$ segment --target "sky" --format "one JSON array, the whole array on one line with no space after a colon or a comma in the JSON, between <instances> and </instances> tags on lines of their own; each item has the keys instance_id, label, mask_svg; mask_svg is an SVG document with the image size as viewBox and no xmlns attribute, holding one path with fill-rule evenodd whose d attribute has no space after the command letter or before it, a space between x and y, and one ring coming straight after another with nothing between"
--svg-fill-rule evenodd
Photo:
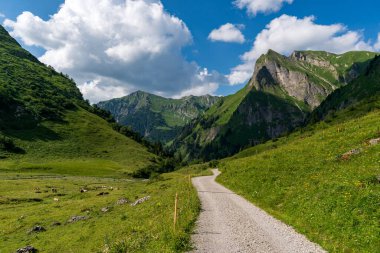
<instances>
[{"instance_id":1,"label":"sky","mask_svg":"<svg viewBox=\"0 0 380 253\"><path fill-rule=\"evenodd\" d=\"M322 50L338 53L354 50L380 51L380 20L378 13L380 2L371 0L208 0L32 0L0 0L0 22L20 44L46 64L73 77L85 98L94 103L126 95L137 90L141 90L163 96L176 98L191 95L229 95L243 88L253 73L256 60L270 48L286 56L295 50Z\"/></svg>"}]
</instances>

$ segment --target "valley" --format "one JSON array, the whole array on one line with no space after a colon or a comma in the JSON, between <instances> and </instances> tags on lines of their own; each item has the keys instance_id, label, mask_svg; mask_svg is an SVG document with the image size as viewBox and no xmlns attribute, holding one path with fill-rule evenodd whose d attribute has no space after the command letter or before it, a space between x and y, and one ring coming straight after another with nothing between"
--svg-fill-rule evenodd
<instances>
[{"instance_id":1,"label":"valley","mask_svg":"<svg viewBox=\"0 0 380 253\"><path fill-rule=\"evenodd\" d=\"M379 243L380 159L380 57L377 52L355 51L338 54L321 51L295 51L286 57L272 50L258 58L251 78L244 88L229 96L189 96L178 99L166 98L141 91L136 91L125 97L102 102L93 105L86 101L72 78L42 63L27 51L0 25L0 252L105 252L109 253L142 252L215 252L220 246L214 236L228 230L237 243L224 246L228 253L239 251L240 244L257 237L252 231L261 231L262 252L293 252L297 245L289 246L283 237L269 238L263 229L269 221L257 226L258 214L248 221L239 223L245 217L240 205L247 205L284 226L291 226L288 235L302 238L299 243L311 246L299 252L377 252ZM222 227L227 224L233 226L257 224L256 229L247 229L245 237L227 229L209 231L208 228ZM236 212L236 216L223 214L224 219L203 219L204 215L214 210ZM206 230L199 229L197 218L206 222ZM232 194L226 207L221 204L226 198L223 193ZM221 170L219 177L211 176L211 169ZM250 245L240 251L249 252L255 247Z\"/></svg>"}]
</instances>

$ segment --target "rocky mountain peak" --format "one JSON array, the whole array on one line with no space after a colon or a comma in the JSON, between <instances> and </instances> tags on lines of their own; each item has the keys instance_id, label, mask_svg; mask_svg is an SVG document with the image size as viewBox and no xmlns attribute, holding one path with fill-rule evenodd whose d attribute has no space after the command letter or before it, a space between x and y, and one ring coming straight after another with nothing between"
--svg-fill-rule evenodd
<instances>
[{"instance_id":1,"label":"rocky mountain peak","mask_svg":"<svg viewBox=\"0 0 380 253\"><path fill-rule=\"evenodd\" d=\"M346 55L338 55L326 52L318 51L295 51L288 57L282 55L270 49L267 54L262 55L257 61L254 73L249 84L249 88L271 93L277 96L284 97L291 97L303 103L311 109L316 107L332 92L336 89L345 85L359 76L360 72L359 63L350 61L351 55L355 54L369 58L371 55L366 56L361 52L353 52Z\"/></svg>"}]
</instances>

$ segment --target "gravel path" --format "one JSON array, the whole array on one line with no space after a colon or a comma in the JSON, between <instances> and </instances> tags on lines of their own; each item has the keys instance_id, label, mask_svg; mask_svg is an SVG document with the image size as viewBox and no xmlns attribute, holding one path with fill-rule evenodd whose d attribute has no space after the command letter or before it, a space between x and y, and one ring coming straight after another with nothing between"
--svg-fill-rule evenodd
<instances>
[{"instance_id":1,"label":"gravel path","mask_svg":"<svg viewBox=\"0 0 380 253\"><path fill-rule=\"evenodd\" d=\"M193 178L193 183L197 190L202 204L202 210L199 218L197 222L197 227L192 239L195 248L193 252L216 253L250 252L261 253L313 253L326 252L319 246L311 242L304 236L298 233L292 228L286 225L231 191L215 182L215 178L220 174L218 170L213 170L214 176L210 176Z\"/></svg>"}]
</instances>

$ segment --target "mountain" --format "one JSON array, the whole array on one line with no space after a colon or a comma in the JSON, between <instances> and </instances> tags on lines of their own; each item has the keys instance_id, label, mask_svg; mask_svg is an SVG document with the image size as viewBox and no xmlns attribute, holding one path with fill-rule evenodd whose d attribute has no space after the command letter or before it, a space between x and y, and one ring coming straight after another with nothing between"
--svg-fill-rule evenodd
<instances>
[{"instance_id":1,"label":"mountain","mask_svg":"<svg viewBox=\"0 0 380 253\"><path fill-rule=\"evenodd\" d=\"M347 120L347 118L351 118L363 115L374 109L380 109L380 56L376 56L370 63L365 73L360 76L349 84L334 92L317 108L313 112L310 116L309 122L313 123L322 120L332 121L339 117L343 120Z\"/></svg>"},{"instance_id":2,"label":"mountain","mask_svg":"<svg viewBox=\"0 0 380 253\"><path fill-rule=\"evenodd\" d=\"M258 144L291 131L304 123L308 114L317 107L330 94L335 90L346 85L365 72L370 61L377 54L370 52L350 52L340 55L318 51L296 51L288 57L279 54L269 49L267 54L261 56L257 61L253 75L246 87L237 93L224 98L218 103L212 107L202 116L189 124L178 138L173 142L172 149L177 151L178 157L188 160L196 159L207 160L224 157L234 154L244 147Z\"/></svg>"},{"instance_id":3,"label":"mountain","mask_svg":"<svg viewBox=\"0 0 380 253\"><path fill-rule=\"evenodd\" d=\"M102 113L86 103L72 79L61 73L57 73L52 67L46 66L19 45L8 33L4 28L0 26L0 169L52 172L81 174L88 176L95 174L124 173L130 173L137 169L150 165L156 156L148 151L147 147L115 131L110 123L97 115Z\"/></svg>"},{"instance_id":4,"label":"mountain","mask_svg":"<svg viewBox=\"0 0 380 253\"><path fill-rule=\"evenodd\" d=\"M307 126L286 136L250 148L220 162L218 166L222 171L218 181L251 201L279 219L284 221L330 252L377 252L379 243L379 229L378 222L380 215L374 204L380 202L380 155L380 57L376 56L367 66L366 70L357 78L345 86L334 91L311 115Z\"/></svg>"},{"instance_id":5,"label":"mountain","mask_svg":"<svg viewBox=\"0 0 380 253\"><path fill-rule=\"evenodd\" d=\"M125 97L98 103L97 106L110 112L119 124L132 127L130 128L151 140L165 143L170 141L176 137L181 130L183 126L193 119L196 118L209 108L220 100L220 98L208 95L204 96L190 96L179 99L174 99L166 98L140 91L138 91Z\"/></svg>"}]
</instances>

